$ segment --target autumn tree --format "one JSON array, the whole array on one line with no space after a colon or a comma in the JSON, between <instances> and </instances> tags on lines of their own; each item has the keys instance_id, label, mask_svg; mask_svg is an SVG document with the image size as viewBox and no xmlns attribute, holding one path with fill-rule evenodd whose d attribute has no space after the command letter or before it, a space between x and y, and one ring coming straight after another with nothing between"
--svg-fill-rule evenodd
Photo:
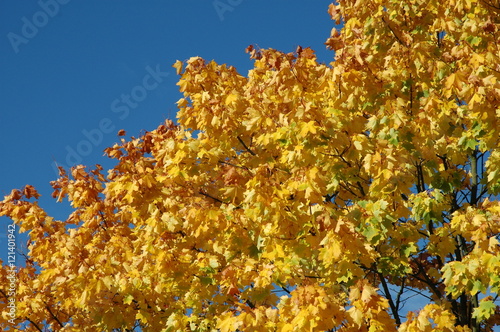
<instances>
[{"instance_id":1,"label":"autumn tree","mask_svg":"<svg viewBox=\"0 0 500 332\"><path fill-rule=\"evenodd\" d=\"M0 203L0 215L8 216L30 237L25 266L18 271L17 324L30 331L261 331L490 331L500 323L498 300L500 289L500 82L500 3L495 0L402 1L346 0L329 6L329 14L342 29L333 29L326 45L335 52L335 60L329 65L319 63L312 49L299 47L294 53L248 47L254 66L245 78L235 68L196 57L174 65L180 75L179 87L184 96L178 103L177 123L169 121L137 138L125 139L104 151L117 165L105 173L102 167L76 166L52 183L57 201L69 200L75 211L65 220L54 220L36 203L37 193L33 187L15 190ZM7 285L7 266L3 265L1 286ZM6 295L2 290L2 309L6 307ZM420 306L408 310L411 300Z\"/></svg>"}]
</instances>

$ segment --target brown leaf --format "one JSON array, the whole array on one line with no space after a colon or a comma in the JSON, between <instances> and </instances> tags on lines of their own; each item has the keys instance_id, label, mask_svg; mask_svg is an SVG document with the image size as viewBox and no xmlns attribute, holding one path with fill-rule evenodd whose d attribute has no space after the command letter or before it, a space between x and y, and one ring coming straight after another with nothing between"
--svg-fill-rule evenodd
<instances>
[{"instance_id":1,"label":"brown leaf","mask_svg":"<svg viewBox=\"0 0 500 332\"><path fill-rule=\"evenodd\" d=\"M26 198L31 199L29 198L34 197L36 198L40 197L40 194L36 191L34 187L30 185L26 185L23 190L23 193Z\"/></svg>"}]
</instances>

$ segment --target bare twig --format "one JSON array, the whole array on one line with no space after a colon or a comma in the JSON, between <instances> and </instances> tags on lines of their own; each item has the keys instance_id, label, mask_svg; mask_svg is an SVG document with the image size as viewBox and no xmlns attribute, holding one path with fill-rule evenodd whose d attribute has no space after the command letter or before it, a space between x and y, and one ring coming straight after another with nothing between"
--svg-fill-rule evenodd
<instances>
[{"instance_id":1,"label":"bare twig","mask_svg":"<svg viewBox=\"0 0 500 332\"><path fill-rule=\"evenodd\" d=\"M201 190L199 190L199 194L200 194L206 197L213 199L213 200L218 202L222 204L226 203L221 200L208 194Z\"/></svg>"},{"instance_id":2,"label":"bare twig","mask_svg":"<svg viewBox=\"0 0 500 332\"><path fill-rule=\"evenodd\" d=\"M386 297L388 301L394 318L398 327L399 326L401 325L401 320L398 313L398 308L396 304L394 302L391 294L386 281L382 273L378 272L377 273L378 275L384 290L385 296ZM399 293L398 295L398 301L399 299Z\"/></svg>"},{"instance_id":3,"label":"bare twig","mask_svg":"<svg viewBox=\"0 0 500 332\"><path fill-rule=\"evenodd\" d=\"M391 26L385 19L386 18L382 18L382 20L386 25L389 29L398 42L402 45L406 47L408 47L399 37Z\"/></svg>"},{"instance_id":4,"label":"bare twig","mask_svg":"<svg viewBox=\"0 0 500 332\"><path fill-rule=\"evenodd\" d=\"M43 332L43 331L37 324L27 317L25 317L27 321L28 320L38 331Z\"/></svg>"},{"instance_id":5,"label":"bare twig","mask_svg":"<svg viewBox=\"0 0 500 332\"><path fill-rule=\"evenodd\" d=\"M61 322L55 315L51 310L49 306L50 305L46 305L46 308L52 317L60 326L60 327L64 327L64 326Z\"/></svg>"},{"instance_id":6,"label":"bare twig","mask_svg":"<svg viewBox=\"0 0 500 332\"><path fill-rule=\"evenodd\" d=\"M237 138L239 141L243 146L251 155L256 156L256 155L244 142L238 135Z\"/></svg>"}]
</instances>

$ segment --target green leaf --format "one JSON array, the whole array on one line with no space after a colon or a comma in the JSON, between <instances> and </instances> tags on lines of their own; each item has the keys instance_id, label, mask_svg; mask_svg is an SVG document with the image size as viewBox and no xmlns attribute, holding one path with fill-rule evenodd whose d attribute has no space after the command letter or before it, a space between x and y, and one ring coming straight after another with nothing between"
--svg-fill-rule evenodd
<instances>
[{"instance_id":1,"label":"green leaf","mask_svg":"<svg viewBox=\"0 0 500 332\"><path fill-rule=\"evenodd\" d=\"M401 249L401 253L406 257L408 257L412 254L418 251L418 248L415 243L408 243L410 244L406 244L402 245Z\"/></svg>"},{"instance_id":2,"label":"green leaf","mask_svg":"<svg viewBox=\"0 0 500 332\"><path fill-rule=\"evenodd\" d=\"M475 46L480 44L482 39L481 38L481 37L474 36L470 36L466 38L466 40L470 45Z\"/></svg>"},{"instance_id":3,"label":"green leaf","mask_svg":"<svg viewBox=\"0 0 500 332\"><path fill-rule=\"evenodd\" d=\"M204 285L209 285L213 284L214 280L212 278L203 276L201 278L200 276L201 283Z\"/></svg>"},{"instance_id":4,"label":"green leaf","mask_svg":"<svg viewBox=\"0 0 500 332\"><path fill-rule=\"evenodd\" d=\"M399 144L398 131L393 128L391 128L389 132L389 135L388 142L393 145L396 146Z\"/></svg>"},{"instance_id":5,"label":"green leaf","mask_svg":"<svg viewBox=\"0 0 500 332\"><path fill-rule=\"evenodd\" d=\"M254 244L249 247L249 253L250 257L257 258L258 258L261 253L261 252L258 247Z\"/></svg>"},{"instance_id":6,"label":"green leaf","mask_svg":"<svg viewBox=\"0 0 500 332\"><path fill-rule=\"evenodd\" d=\"M281 145L286 146L290 145L292 143L287 139L282 138L277 140Z\"/></svg>"},{"instance_id":7,"label":"green leaf","mask_svg":"<svg viewBox=\"0 0 500 332\"><path fill-rule=\"evenodd\" d=\"M491 315L495 313L496 305L493 301L488 300L484 300L480 303L479 307L475 308L472 315L473 317L474 318L480 321L490 318Z\"/></svg>"},{"instance_id":8,"label":"green leaf","mask_svg":"<svg viewBox=\"0 0 500 332\"><path fill-rule=\"evenodd\" d=\"M459 139L458 144L460 145L471 150L474 150L478 144L477 140L475 139L471 139L466 136L463 136Z\"/></svg>"},{"instance_id":9,"label":"green leaf","mask_svg":"<svg viewBox=\"0 0 500 332\"><path fill-rule=\"evenodd\" d=\"M132 302L134 298L131 294L128 294L124 297L123 302L124 304L128 304L132 303Z\"/></svg>"},{"instance_id":10,"label":"green leaf","mask_svg":"<svg viewBox=\"0 0 500 332\"><path fill-rule=\"evenodd\" d=\"M373 227L369 226L363 230L363 234L367 239L370 243L375 244L380 240L380 236L379 232Z\"/></svg>"},{"instance_id":11,"label":"green leaf","mask_svg":"<svg viewBox=\"0 0 500 332\"><path fill-rule=\"evenodd\" d=\"M470 292L471 292L471 295L474 295L478 293L479 292L485 292L486 290L486 288L480 280L477 280L473 282L473 286Z\"/></svg>"},{"instance_id":12,"label":"green leaf","mask_svg":"<svg viewBox=\"0 0 500 332\"><path fill-rule=\"evenodd\" d=\"M363 208L366 208L369 202L367 201L358 201L358 205Z\"/></svg>"}]
</instances>

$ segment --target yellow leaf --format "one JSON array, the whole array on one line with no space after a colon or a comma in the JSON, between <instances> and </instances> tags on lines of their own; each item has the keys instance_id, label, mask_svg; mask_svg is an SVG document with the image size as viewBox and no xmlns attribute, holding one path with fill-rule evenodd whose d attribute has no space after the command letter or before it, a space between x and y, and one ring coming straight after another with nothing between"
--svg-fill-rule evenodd
<instances>
[{"instance_id":1,"label":"yellow leaf","mask_svg":"<svg viewBox=\"0 0 500 332\"><path fill-rule=\"evenodd\" d=\"M303 124L301 128L300 134L303 138L304 137L308 135L308 133L316 134L317 131L316 130L315 122L314 121L310 121L308 122Z\"/></svg>"},{"instance_id":2,"label":"yellow leaf","mask_svg":"<svg viewBox=\"0 0 500 332\"><path fill-rule=\"evenodd\" d=\"M173 67L176 69L176 74L179 75L181 74L183 66L183 62L178 60L174 63Z\"/></svg>"},{"instance_id":3,"label":"yellow leaf","mask_svg":"<svg viewBox=\"0 0 500 332\"><path fill-rule=\"evenodd\" d=\"M225 105L229 105L238 100L238 95L234 93L232 93L228 95L225 100Z\"/></svg>"},{"instance_id":4,"label":"yellow leaf","mask_svg":"<svg viewBox=\"0 0 500 332\"><path fill-rule=\"evenodd\" d=\"M234 320L233 316L229 313L224 313L218 320L217 324L217 328L222 332L231 332L235 330L234 327Z\"/></svg>"}]
</instances>

